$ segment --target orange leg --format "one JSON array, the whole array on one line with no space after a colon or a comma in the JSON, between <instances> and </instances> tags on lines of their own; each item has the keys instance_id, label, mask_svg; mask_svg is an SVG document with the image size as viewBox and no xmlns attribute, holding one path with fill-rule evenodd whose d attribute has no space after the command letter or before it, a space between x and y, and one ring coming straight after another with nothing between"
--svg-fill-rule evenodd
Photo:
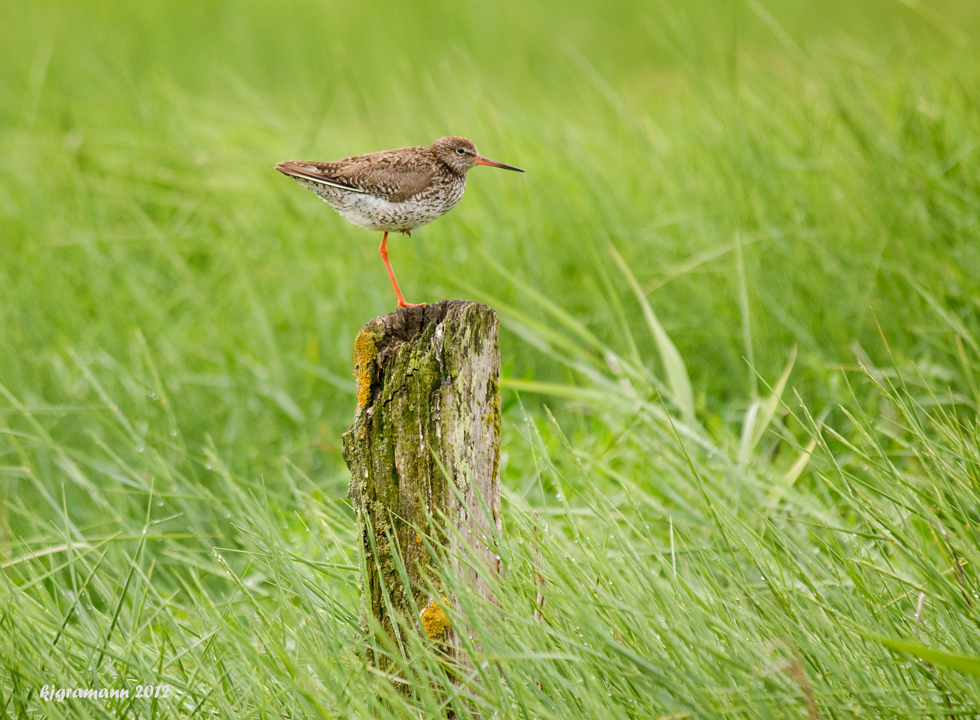
<instances>
[{"instance_id":1,"label":"orange leg","mask_svg":"<svg viewBox=\"0 0 980 720\"><path fill-rule=\"evenodd\" d=\"M414 304L406 302L401 292L388 258L388 252L386 244L388 232L385 232L379 250L385 265L396 294L399 308L423 306L427 303Z\"/></svg>"}]
</instances>

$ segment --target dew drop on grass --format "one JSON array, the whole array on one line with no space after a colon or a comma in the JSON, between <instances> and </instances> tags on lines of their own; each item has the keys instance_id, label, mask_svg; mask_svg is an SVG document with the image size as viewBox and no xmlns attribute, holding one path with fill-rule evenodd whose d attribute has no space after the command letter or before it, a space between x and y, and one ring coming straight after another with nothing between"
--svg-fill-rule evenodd
<instances>
[{"instance_id":1,"label":"dew drop on grass","mask_svg":"<svg viewBox=\"0 0 980 720\"><path fill-rule=\"evenodd\" d=\"M144 453L145 449L143 445L138 444L135 448L136 452L140 453Z\"/></svg>"},{"instance_id":2,"label":"dew drop on grass","mask_svg":"<svg viewBox=\"0 0 980 720\"><path fill-rule=\"evenodd\" d=\"M173 437L177 437L177 433L178 434L176 429L171 429L169 432L170 436Z\"/></svg>"}]
</instances>

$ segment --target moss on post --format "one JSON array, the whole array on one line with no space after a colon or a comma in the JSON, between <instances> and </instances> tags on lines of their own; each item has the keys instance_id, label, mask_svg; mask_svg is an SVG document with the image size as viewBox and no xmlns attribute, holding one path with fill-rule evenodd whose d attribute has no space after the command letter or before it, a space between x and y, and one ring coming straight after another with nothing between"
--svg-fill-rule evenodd
<instances>
[{"instance_id":1,"label":"moss on post","mask_svg":"<svg viewBox=\"0 0 980 720\"><path fill-rule=\"evenodd\" d=\"M429 588L432 560L416 527L442 549L444 557L475 588L489 599L489 591L480 577L455 561L462 554L476 555L489 568L495 567L494 538L500 531L499 504L500 428L498 318L492 309L476 303L456 300L400 310L365 324L355 342L354 374L357 380L358 405L353 425L343 437L343 456L352 474L349 495L358 514L364 560L362 623L372 616L391 639L397 638L397 624L384 600L387 594L394 614L409 618L415 612L418 630L438 643L451 659L465 664L457 637L442 608L456 607L452 588L440 588L434 598ZM409 584L403 583L394 556L397 551L408 573ZM470 549L457 546L469 538ZM385 660L377 659L378 667L387 668Z\"/></svg>"}]
</instances>

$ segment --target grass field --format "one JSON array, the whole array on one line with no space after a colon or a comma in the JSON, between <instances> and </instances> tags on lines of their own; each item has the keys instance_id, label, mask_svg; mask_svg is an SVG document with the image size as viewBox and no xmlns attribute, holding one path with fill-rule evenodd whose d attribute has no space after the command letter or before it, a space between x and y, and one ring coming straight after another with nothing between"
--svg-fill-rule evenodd
<instances>
[{"instance_id":1,"label":"grass field","mask_svg":"<svg viewBox=\"0 0 980 720\"><path fill-rule=\"evenodd\" d=\"M973 0L546 2L449 3L207 2L197 4L41 1L0 6L0 423L0 715L21 718L439 717L447 709L488 718L962 718L980 715L980 57L980 6ZM393 264L409 301L464 297L490 304L502 317L504 545L494 608L460 592L458 613L479 629L473 652L478 683L449 684L430 648L414 647L407 696L370 670L359 639L356 534L339 443L354 414L351 347L360 325L395 306L373 234L350 225L271 167L280 159L326 159L431 141L445 133L472 137L483 154L528 171L473 170L463 203L442 220L390 243ZM58 701L41 696L43 688L172 687L168 698Z\"/></svg>"}]
</instances>

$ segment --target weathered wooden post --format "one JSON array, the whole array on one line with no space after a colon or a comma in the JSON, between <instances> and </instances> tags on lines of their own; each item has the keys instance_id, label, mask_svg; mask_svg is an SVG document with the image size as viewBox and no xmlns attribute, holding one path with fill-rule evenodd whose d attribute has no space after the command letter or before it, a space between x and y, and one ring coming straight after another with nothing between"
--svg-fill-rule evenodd
<instances>
[{"instance_id":1,"label":"weathered wooden post","mask_svg":"<svg viewBox=\"0 0 980 720\"><path fill-rule=\"evenodd\" d=\"M452 587L430 592L432 560L421 536L435 538L443 559L489 600L490 592L479 575L457 563L460 556L476 557L487 568L497 568L494 538L500 534L499 497L500 425L498 319L493 309L473 302L456 300L399 310L366 323L355 340L354 359L358 404L353 425L343 437L343 456L352 474L349 495L357 512L365 560L362 599L363 623L373 616L392 640L399 633L397 615L408 618L419 609L417 628L438 643L451 661L466 664L456 633L463 629L451 627L440 606L453 605ZM410 581L404 584L393 555L398 551ZM390 664L383 658L374 658L381 670Z\"/></svg>"}]
</instances>

